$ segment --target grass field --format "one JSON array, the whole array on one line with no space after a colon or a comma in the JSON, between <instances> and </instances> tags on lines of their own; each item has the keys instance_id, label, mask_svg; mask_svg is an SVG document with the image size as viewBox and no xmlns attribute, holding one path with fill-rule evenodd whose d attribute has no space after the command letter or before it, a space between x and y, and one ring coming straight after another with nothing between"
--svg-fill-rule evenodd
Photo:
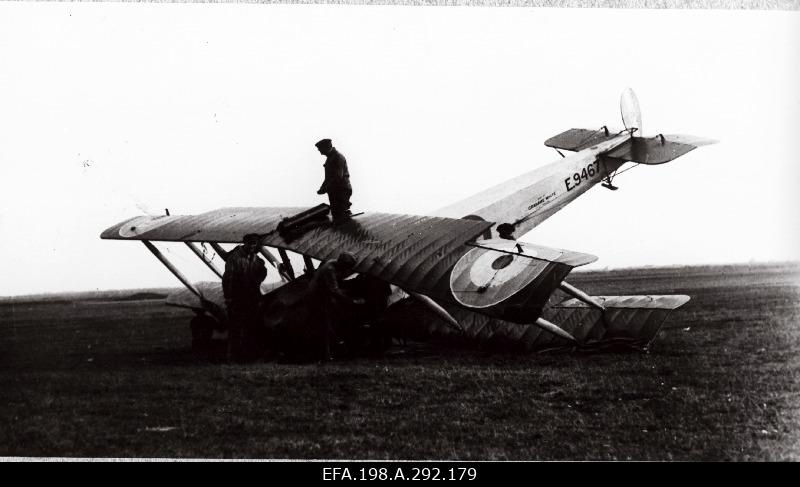
<instances>
[{"instance_id":1,"label":"grass field","mask_svg":"<svg viewBox=\"0 0 800 487\"><path fill-rule=\"evenodd\" d=\"M131 293L0 299L0 456L205 457L389 459L471 459L800 460L800 266L794 264L625 270L571 275L570 282L595 294L684 293L693 300L670 316L649 353L506 355L464 350L394 349L384 357L319 365L292 365L272 363L214 365L197 360L189 351L188 311L163 306L157 292L130 297Z\"/></svg>"}]
</instances>

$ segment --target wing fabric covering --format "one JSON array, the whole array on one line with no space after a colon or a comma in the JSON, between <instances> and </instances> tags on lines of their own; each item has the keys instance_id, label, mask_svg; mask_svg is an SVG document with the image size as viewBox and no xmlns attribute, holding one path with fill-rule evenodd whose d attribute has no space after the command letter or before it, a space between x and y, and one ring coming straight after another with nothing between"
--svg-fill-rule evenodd
<instances>
[{"instance_id":1,"label":"wing fabric covering","mask_svg":"<svg viewBox=\"0 0 800 487\"><path fill-rule=\"evenodd\" d=\"M647 349L671 311L687 302L689 296L675 295L662 296L594 296L606 306L605 317L601 311L575 299L545 309L542 316L574 336L580 344L578 348L584 350L600 350L612 347ZM429 312L412 301L406 300L399 303L389 310L388 322L396 335L414 340L435 340L444 343L460 343L493 350L509 350L523 352L538 352L574 349L575 345L534 325L519 324L486 316L459 308L445 306L464 328L465 332L462 336Z\"/></svg>"},{"instance_id":2,"label":"wing fabric covering","mask_svg":"<svg viewBox=\"0 0 800 487\"><path fill-rule=\"evenodd\" d=\"M321 260L335 258L343 252L349 252L356 256L358 263L355 270L390 282L403 288L452 302L449 284L449 270L468 249L466 243L473 240L491 226L492 222L421 216L378 213L368 213L355 217L347 223L335 226L326 220L298 237L287 240L274 230L282 219L304 210L304 208L226 208L198 215L182 216L142 217L131 219L107 229L100 236L105 239L168 241L192 241L226 243L238 243L246 233L268 234L264 241L265 245L291 250Z\"/></svg>"}]
</instances>

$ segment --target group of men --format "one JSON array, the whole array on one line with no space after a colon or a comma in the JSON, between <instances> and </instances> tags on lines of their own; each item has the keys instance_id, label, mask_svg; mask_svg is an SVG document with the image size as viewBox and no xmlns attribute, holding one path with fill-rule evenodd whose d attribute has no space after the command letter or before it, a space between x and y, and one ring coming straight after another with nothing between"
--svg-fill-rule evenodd
<instances>
[{"instance_id":1,"label":"group of men","mask_svg":"<svg viewBox=\"0 0 800 487\"><path fill-rule=\"evenodd\" d=\"M255 358L262 320L261 311L261 284L267 276L266 264L258 255L262 247L262 237L256 234L244 235L243 243L228 253L222 283L228 317L228 354L230 359L243 360ZM350 253L342 253L338 259L325 262L315 271L308 288L306 298L308 306L312 307L312 325L317 327L320 340L320 359L331 360L331 342L339 341L331 318L343 303L363 304L363 300L351 298L341 290L340 280L351 274L356 264L355 258ZM346 159L334 148L330 139L324 139L315 144L320 153L326 157L325 168L325 178L317 194L328 194L334 224L340 224L350 218L350 197L352 193Z\"/></svg>"}]
</instances>

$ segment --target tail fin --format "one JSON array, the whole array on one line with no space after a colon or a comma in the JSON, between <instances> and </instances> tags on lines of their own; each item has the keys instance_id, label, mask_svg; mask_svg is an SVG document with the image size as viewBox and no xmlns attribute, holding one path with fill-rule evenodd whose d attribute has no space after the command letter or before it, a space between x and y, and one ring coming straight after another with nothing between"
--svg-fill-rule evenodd
<instances>
[{"instance_id":1,"label":"tail fin","mask_svg":"<svg viewBox=\"0 0 800 487\"><path fill-rule=\"evenodd\" d=\"M633 135L635 133L642 134L642 128L641 111L639 105L638 99L631 88L626 88L623 92L620 99L620 110L624 128Z\"/></svg>"}]
</instances>

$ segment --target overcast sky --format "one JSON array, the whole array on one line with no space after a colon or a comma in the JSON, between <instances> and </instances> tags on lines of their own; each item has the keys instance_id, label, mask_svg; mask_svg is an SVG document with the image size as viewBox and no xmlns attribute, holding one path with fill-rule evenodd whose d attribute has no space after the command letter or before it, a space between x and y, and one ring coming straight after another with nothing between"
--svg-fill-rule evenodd
<instances>
[{"instance_id":1,"label":"overcast sky","mask_svg":"<svg viewBox=\"0 0 800 487\"><path fill-rule=\"evenodd\" d=\"M800 164L796 143L800 127L800 14L793 12L593 10L234 5L45 4L0 4L0 250L5 259L0 295L61 291L174 285L178 282L137 242L100 241L101 230L142 212L190 214L227 206L310 206L326 201L315 193L322 178L322 160L312 143L329 136L349 161L356 210L424 214L560 157L542 141L570 127L620 126L619 95L628 85L636 91L642 109L645 134L684 133L720 140L664 166L637 168L618 178L619 192L595 188L522 239L599 255L592 268L800 259L800 223L797 216ZM169 255L195 279L212 278L186 249L171 245Z\"/></svg>"}]
</instances>

